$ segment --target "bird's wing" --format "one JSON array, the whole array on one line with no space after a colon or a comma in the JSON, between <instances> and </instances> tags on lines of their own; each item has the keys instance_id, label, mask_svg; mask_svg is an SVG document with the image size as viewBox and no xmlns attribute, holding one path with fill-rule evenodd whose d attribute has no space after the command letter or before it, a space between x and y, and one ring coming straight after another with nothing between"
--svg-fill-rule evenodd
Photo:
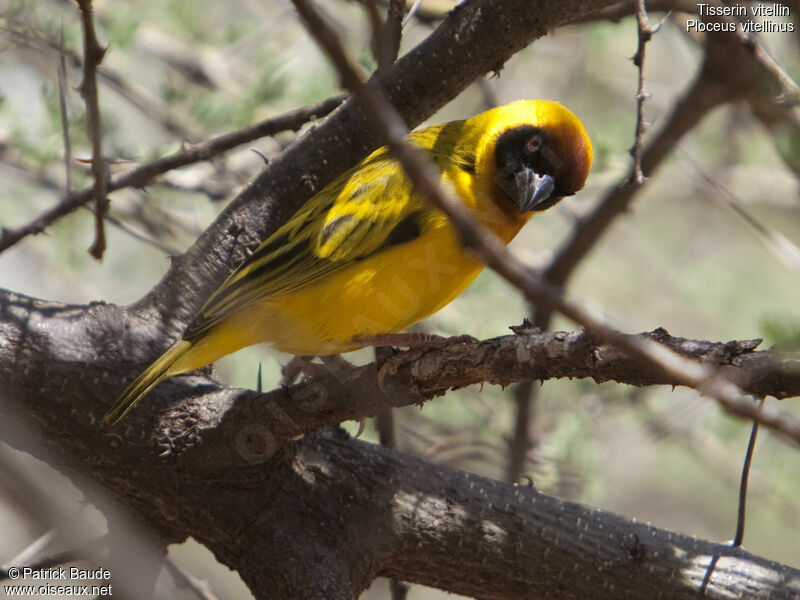
<instances>
[{"instance_id":1,"label":"bird's wing","mask_svg":"<svg viewBox=\"0 0 800 600\"><path fill-rule=\"evenodd\" d=\"M431 210L424 198L414 193L400 166L383 151L377 151L314 197L283 226L260 245L208 300L184 333L184 339L191 341L200 337L212 327L239 309L266 297L293 291L389 247L408 242L419 237L424 226L426 213Z\"/></svg>"}]
</instances>

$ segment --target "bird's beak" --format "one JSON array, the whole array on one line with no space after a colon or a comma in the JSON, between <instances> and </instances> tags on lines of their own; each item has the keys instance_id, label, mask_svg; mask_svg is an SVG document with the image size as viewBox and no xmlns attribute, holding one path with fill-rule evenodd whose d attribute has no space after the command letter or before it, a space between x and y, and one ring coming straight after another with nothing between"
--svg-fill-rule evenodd
<instances>
[{"instance_id":1,"label":"bird's beak","mask_svg":"<svg viewBox=\"0 0 800 600\"><path fill-rule=\"evenodd\" d=\"M517 190L517 201L523 214L530 211L543 210L555 204L556 198L551 198L556 185L554 178L550 175L541 175L537 173L529 167L524 167L515 174L515 182Z\"/></svg>"}]
</instances>

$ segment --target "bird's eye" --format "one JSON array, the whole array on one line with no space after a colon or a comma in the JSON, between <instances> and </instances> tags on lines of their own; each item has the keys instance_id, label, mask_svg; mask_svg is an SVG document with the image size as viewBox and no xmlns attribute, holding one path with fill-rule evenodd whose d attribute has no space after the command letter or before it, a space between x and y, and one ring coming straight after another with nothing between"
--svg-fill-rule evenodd
<instances>
[{"instance_id":1,"label":"bird's eye","mask_svg":"<svg viewBox=\"0 0 800 600\"><path fill-rule=\"evenodd\" d=\"M543 143L543 139L542 135L537 133L533 135L527 140L526 145L526 150L530 153L534 153L538 151L542 147Z\"/></svg>"}]
</instances>

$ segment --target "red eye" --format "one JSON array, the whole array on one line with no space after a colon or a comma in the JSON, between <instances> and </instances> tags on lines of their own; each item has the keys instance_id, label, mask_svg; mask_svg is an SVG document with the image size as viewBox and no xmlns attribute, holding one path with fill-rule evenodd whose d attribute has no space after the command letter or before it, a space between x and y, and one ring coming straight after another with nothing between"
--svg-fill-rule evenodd
<instances>
[{"instance_id":1,"label":"red eye","mask_svg":"<svg viewBox=\"0 0 800 600\"><path fill-rule=\"evenodd\" d=\"M528 140L526 144L526 148L528 152L532 153L536 152L541 148L543 141L542 136L538 134L531 136Z\"/></svg>"}]
</instances>

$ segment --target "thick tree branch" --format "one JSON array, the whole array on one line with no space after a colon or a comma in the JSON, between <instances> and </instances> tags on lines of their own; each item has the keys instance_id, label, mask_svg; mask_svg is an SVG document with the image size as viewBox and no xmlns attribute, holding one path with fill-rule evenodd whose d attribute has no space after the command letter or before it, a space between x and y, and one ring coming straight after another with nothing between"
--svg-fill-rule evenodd
<instances>
[{"instance_id":1,"label":"thick tree branch","mask_svg":"<svg viewBox=\"0 0 800 600\"><path fill-rule=\"evenodd\" d=\"M546 333L526 332L517 336L507 336L473 345L458 345L432 351L403 365L397 374L385 380L386 393L377 386L374 365L348 369L335 369L289 389L280 389L261 395L245 390L226 389L211 381L192 376L175 378L167 389L158 388L133 418L163 424L155 433L165 453L178 456L195 446L208 459L226 464L242 459L254 464L265 461L289 439L343 421L372 416L390 406L397 407L418 404L453 389L486 382L504 386L521 380L590 377L599 382L614 380L634 385L679 384L645 362L634 359L608 345L598 343L585 333ZM661 331L648 334L676 351L712 366L723 368L727 376L756 395L769 394L784 397L800 393L800 370L797 357L780 355L770 351L752 352L756 342L730 342L726 344L674 338ZM800 431L800 425L793 417L769 407L762 418L785 430ZM186 398L164 411L164 404L170 396Z\"/></svg>"},{"instance_id":2,"label":"thick tree branch","mask_svg":"<svg viewBox=\"0 0 800 600\"><path fill-rule=\"evenodd\" d=\"M124 380L158 353L207 295L258 241L327 181L380 142L356 105L349 101L272 163L173 267L152 293L132 307L59 305L3 293L0 307L0 399L4 407L0 436L19 448L34 448L18 425L32 422L47 432L38 441L58 465L79 470L110 488L167 542L193 536L211 549L220 561L236 569L259 598L351 598L381 574L489 598L550 597L619 597L620 589L603 585L618 581L638 597L695 597L703 584L708 597L722 597L741 582L780 597L793 592L794 571L746 555L641 526L523 490L431 465L335 435L315 435L288 447L277 443L292 428L286 417L309 429L338 421L346 413L374 411L375 398L357 396L351 388L337 396L338 377L294 387L279 397L222 388L203 373L166 380L121 428L100 431L95 424ZM484 0L464 4L426 42L387 71L384 88L408 124L413 126L479 75L498 66L515 51L552 28L610 3L555 0L538 3L534 12L524 0ZM496 369L503 374L509 362L531 377L528 349L502 339L456 349L497 358ZM429 363L437 355L429 354L400 368L389 384L393 388L411 376L419 387L445 362ZM392 393L392 402L417 401L420 393L415 397ZM746 343L728 358L748 356ZM790 371L780 389L796 386ZM736 382L743 387L763 381L757 377Z\"/></svg>"}]
</instances>

